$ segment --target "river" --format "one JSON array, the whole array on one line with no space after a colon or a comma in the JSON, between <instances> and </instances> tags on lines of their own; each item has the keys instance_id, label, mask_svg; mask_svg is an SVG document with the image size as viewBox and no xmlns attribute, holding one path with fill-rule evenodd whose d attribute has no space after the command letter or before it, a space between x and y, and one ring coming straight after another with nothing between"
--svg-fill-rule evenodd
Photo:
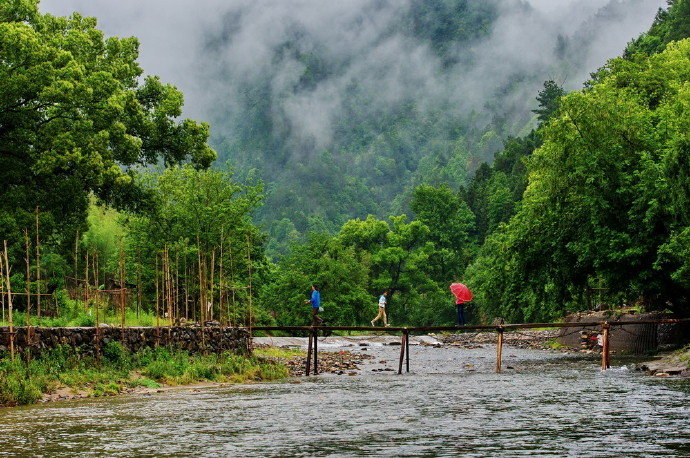
<instances>
[{"instance_id":1,"label":"river","mask_svg":"<svg viewBox=\"0 0 690 458\"><path fill-rule=\"evenodd\" d=\"M690 379L650 377L631 370L632 362L614 358L612 370L601 372L595 356L570 355L557 352L504 348L504 373L495 374L495 348L491 345L474 348L411 346L411 373L401 375L380 369L397 369L398 347L374 345L365 350L373 356L356 376L322 375L285 382L198 389L180 389L159 393L50 403L18 408L0 409L0 455L87 456L342 456L365 455L411 456L530 456L690 456Z\"/></svg>"}]
</instances>

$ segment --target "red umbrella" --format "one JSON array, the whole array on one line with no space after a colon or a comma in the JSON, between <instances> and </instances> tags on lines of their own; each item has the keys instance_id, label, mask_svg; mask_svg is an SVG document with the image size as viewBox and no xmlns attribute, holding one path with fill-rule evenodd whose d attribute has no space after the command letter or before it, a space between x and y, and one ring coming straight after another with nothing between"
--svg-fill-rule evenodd
<instances>
[{"instance_id":1,"label":"red umbrella","mask_svg":"<svg viewBox=\"0 0 690 458\"><path fill-rule=\"evenodd\" d=\"M473 300L473 295L467 286L461 283L451 283L450 288L451 292L455 295L456 299L456 303L460 304L466 302Z\"/></svg>"}]
</instances>

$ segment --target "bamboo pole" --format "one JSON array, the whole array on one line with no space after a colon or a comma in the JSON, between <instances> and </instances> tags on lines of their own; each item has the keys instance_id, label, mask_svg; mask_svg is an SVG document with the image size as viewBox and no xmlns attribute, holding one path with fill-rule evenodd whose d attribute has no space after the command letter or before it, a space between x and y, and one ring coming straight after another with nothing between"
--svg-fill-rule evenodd
<instances>
[{"instance_id":1,"label":"bamboo pole","mask_svg":"<svg viewBox=\"0 0 690 458\"><path fill-rule=\"evenodd\" d=\"M184 277L185 300L185 319L189 321L189 287L188 276L189 274L187 262L187 253L185 253L184 260L184 272L185 278Z\"/></svg>"},{"instance_id":2,"label":"bamboo pole","mask_svg":"<svg viewBox=\"0 0 690 458\"><path fill-rule=\"evenodd\" d=\"M156 346L160 346L160 332L159 309L159 287L158 254L156 251L155 256L155 269L154 273L155 293L155 305L156 327Z\"/></svg>"},{"instance_id":3,"label":"bamboo pole","mask_svg":"<svg viewBox=\"0 0 690 458\"><path fill-rule=\"evenodd\" d=\"M124 251L122 248L122 242L120 242L119 264L120 278L120 283L119 298L121 314L121 324L123 339L123 345L124 343L124 331L126 319L125 291L125 258Z\"/></svg>"},{"instance_id":4,"label":"bamboo pole","mask_svg":"<svg viewBox=\"0 0 690 458\"><path fill-rule=\"evenodd\" d=\"M84 308L85 312L86 312L89 299L89 290L90 286L89 281L89 252L87 248L86 253L86 257L85 278L85 293Z\"/></svg>"},{"instance_id":5,"label":"bamboo pole","mask_svg":"<svg viewBox=\"0 0 690 458\"><path fill-rule=\"evenodd\" d=\"M96 250L91 256L92 277L94 283L94 287L91 298L92 306L96 309L100 308L101 292L100 287L99 282L100 284L99 259L98 253ZM103 314L104 322L105 320L105 311L104 309ZM115 315L118 313L116 311Z\"/></svg>"},{"instance_id":6,"label":"bamboo pole","mask_svg":"<svg viewBox=\"0 0 690 458\"><path fill-rule=\"evenodd\" d=\"M252 318L253 318L252 293L252 267L251 248L249 235L248 233L246 238L247 242L247 248L248 270L248 290L249 320L249 331L251 336Z\"/></svg>"},{"instance_id":7,"label":"bamboo pole","mask_svg":"<svg viewBox=\"0 0 690 458\"><path fill-rule=\"evenodd\" d=\"M5 322L5 297L6 293L4 283L4 261L2 256L0 252L0 297L2 312L2 321Z\"/></svg>"},{"instance_id":8,"label":"bamboo pole","mask_svg":"<svg viewBox=\"0 0 690 458\"><path fill-rule=\"evenodd\" d=\"M11 272L10 265L8 259L8 255L7 242L8 241L4 240L4 250L5 272L6 276L5 277L7 289L8 297L8 306L9 328L10 349L11 359L14 359L15 354L14 341L13 309L11 290L11 282L10 278Z\"/></svg>"},{"instance_id":9,"label":"bamboo pole","mask_svg":"<svg viewBox=\"0 0 690 458\"><path fill-rule=\"evenodd\" d=\"M229 318L227 315L223 321L224 310L223 303L224 284L223 283L223 256L224 252L223 248L224 244L224 226L222 226L221 229L220 251L219 258L219 270L218 274L219 288L219 316L221 324L225 324L227 326L229 322Z\"/></svg>"},{"instance_id":10,"label":"bamboo pole","mask_svg":"<svg viewBox=\"0 0 690 458\"><path fill-rule=\"evenodd\" d=\"M79 286L78 275L79 277L78 264L78 246L79 236L79 232L77 229L75 237L75 244L74 265L74 269L75 291L75 293Z\"/></svg>"},{"instance_id":11,"label":"bamboo pole","mask_svg":"<svg viewBox=\"0 0 690 458\"><path fill-rule=\"evenodd\" d=\"M502 359L502 353L504 337L504 328L498 328L497 347L496 373L501 373Z\"/></svg>"},{"instance_id":12,"label":"bamboo pole","mask_svg":"<svg viewBox=\"0 0 690 458\"><path fill-rule=\"evenodd\" d=\"M174 289L173 315L177 323L179 321L180 315L179 296L180 298L179 285L179 250L176 251L175 262Z\"/></svg>"},{"instance_id":13,"label":"bamboo pole","mask_svg":"<svg viewBox=\"0 0 690 458\"><path fill-rule=\"evenodd\" d=\"M36 244L35 248L36 254L36 284L38 296L37 297L37 316L40 321L41 314L41 280L40 257L40 248L39 225L39 208L37 205L36 210L36 219L35 223L36 229Z\"/></svg>"},{"instance_id":14,"label":"bamboo pole","mask_svg":"<svg viewBox=\"0 0 690 458\"><path fill-rule=\"evenodd\" d=\"M232 249L232 247L229 251L230 270L231 280L230 279L231 287L231 303L228 304L228 314L231 327L233 325L231 317L231 312L237 310L236 307L235 283L234 268Z\"/></svg>"},{"instance_id":15,"label":"bamboo pole","mask_svg":"<svg viewBox=\"0 0 690 458\"><path fill-rule=\"evenodd\" d=\"M25 256L26 270L25 281L26 303L26 326L29 326L30 322L31 294L30 281L31 283L30 268L30 241L27 228L24 229L25 241L25 245L26 251Z\"/></svg>"},{"instance_id":16,"label":"bamboo pole","mask_svg":"<svg viewBox=\"0 0 690 458\"><path fill-rule=\"evenodd\" d=\"M610 326L608 322L602 323L602 338L603 342L602 349L602 357L601 370L607 370L610 366L610 358L609 351L610 353L609 344L609 334Z\"/></svg>"},{"instance_id":17,"label":"bamboo pole","mask_svg":"<svg viewBox=\"0 0 690 458\"><path fill-rule=\"evenodd\" d=\"M168 257L168 247L166 243L164 246L162 262L162 268L163 302L163 307L165 315L168 319L170 316L170 301L169 280Z\"/></svg>"},{"instance_id":18,"label":"bamboo pole","mask_svg":"<svg viewBox=\"0 0 690 458\"><path fill-rule=\"evenodd\" d=\"M140 312L142 305L142 295L141 262L140 247L137 243L137 261L136 259L137 265L137 295L136 316L138 320L140 316Z\"/></svg>"},{"instance_id":19,"label":"bamboo pole","mask_svg":"<svg viewBox=\"0 0 690 458\"><path fill-rule=\"evenodd\" d=\"M211 253L210 276L210 291L209 310L210 314L209 318L211 321L214 320L214 293L215 287L214 283L215 265L215 247Z\"/></svg>"},{"instance_id":20,"label":"bamboo pole","mask_svg":"<svg viewBox=\"0 0 690 458\"><path fill-rule=\"evenodd\" d=\"M203 269L202 266L202 255L199 241L199 237L197 234L197 243L199 266L199 280L200 300L201 324L202 349L205 353L206 348L205 337L205 316L204 312L206 305L206 294L204 280L204 272L206 264L205 254L204 256Z\"/></svg>"}]
</instances>

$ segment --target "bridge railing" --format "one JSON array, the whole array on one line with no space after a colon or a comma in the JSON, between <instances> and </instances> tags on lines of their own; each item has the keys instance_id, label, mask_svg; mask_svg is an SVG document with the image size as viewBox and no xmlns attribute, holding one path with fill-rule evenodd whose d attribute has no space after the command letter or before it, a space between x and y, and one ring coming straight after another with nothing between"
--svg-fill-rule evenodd
<instances>
[{"instance_id":1,"label":"bridge railing","mask_svg":"<svg viewBox=\"0 0 690 458\"><path fill-rule=\"evenodd\" d=\"M629 321L597 321L550 323L513 323L493 325L434 326L400 327L344 326L253 326L250 331L306 331L309 337L306 364L306 375L310 375L311 360L313 356L314 374L318 374L318 331L369 331L389 333L402 333L401 340L401 347L398 374L402 373L403 362L405 362L407 372L409 372L409 334L417 332L480 331L495 331L497 335L497 342L496 372L501 373L502 357L503 335L506 330L545 328L601 327L602 344L601 371L610 368L610 327L646 324L657 324L690 323L690 318L680 319L665 319Z\"/></svg>"}]
</instances>

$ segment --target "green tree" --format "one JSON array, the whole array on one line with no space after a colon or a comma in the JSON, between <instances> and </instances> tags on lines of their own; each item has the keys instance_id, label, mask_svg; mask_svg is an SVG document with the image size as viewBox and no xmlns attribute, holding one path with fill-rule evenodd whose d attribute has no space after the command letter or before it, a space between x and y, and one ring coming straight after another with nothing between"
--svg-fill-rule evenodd
<instances>
[{"instance_id":1,"label":"green tree","mask_svg":"<svg viewBox=\"0 0 690 458\"><path fill-rule=\"evenodd\" d=\"M17 245L22 228L32 226L34 208L40 207L42 233L49 234L52 243L68 245L76 229L84 229L89 192L120 208L141 206L144 195L135 185L136 168L161 162L167 165L188 161L201 168L208 167L216 154L206 143L209 132L208 125L188 120L178 121L183 103L182 94L172 86L161 83L157 77L142 77L142 70L137 63L138 45L136 38L106 38L96 27L96 20L75 14L68 18L39 14L36 0L11 0L0 3L0 184L0 234Z\"/></svg>"},{"instance_id":2,"label":"green tree","mask_svg":"<svg viewBox=\"0 0 690 458\"><path fill-rule=\"evenodd\" d=\"M213 170L200 171L189 165L172 167L160 173L152 173L144 177L141 185L151 194L153 205L147 212L129 215L126 220L128 257L132 263L139 264L149 296L153 294L156 261L167 248L171 253L170 263L177 274L182 275L187 272L183 282L187 289L187 293L197 305L202 298L213 303L216 317L225 317L234 298L237 307L229 311L234 322L245 323L249 304L249 283L253 284L252 299L256 294L260 285L268 280L268 267L263 248L265 238L251 220L251 214L260 203L262 187L258 186L242 186L235 183L231 171ZM221 293L226 307L220 311ZM138 270L134 264L129 270L131 275Z\"/></svg>"}]
</instances>

